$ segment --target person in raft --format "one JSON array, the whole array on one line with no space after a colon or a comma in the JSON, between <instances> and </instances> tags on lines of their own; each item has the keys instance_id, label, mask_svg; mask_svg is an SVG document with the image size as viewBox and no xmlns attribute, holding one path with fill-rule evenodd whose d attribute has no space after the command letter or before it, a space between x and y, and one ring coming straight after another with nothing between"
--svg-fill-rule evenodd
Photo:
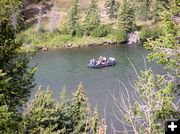
<instances>
[{"instance_id":1,"label":"person in raft","mask_svg":"<svg viewBox=\"0 0 180 134\"><path fill-rule=\"evenodd\" d=\"M107 60L106 57L104 57L100 56L98 59L97 63L96 64L96 65L105 64L106 64Z\"/></svg>"},{"instance_id":2,"label":"person in raft","mask_svg":"<svg viewBox=\"0 0 180 134\"><path fill-rule=\"evenodd\" d=\"M95 59L94 58L90 60L90 64L95 65L96 63Z\"/></svg>"}]
</instances>

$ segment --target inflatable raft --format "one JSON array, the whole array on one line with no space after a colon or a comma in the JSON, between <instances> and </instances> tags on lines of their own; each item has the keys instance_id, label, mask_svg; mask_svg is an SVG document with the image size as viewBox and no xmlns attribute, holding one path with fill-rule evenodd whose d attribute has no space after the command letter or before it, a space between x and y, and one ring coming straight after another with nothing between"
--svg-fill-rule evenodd
<instances>
[{"instance_id":1,"label":"inflatable raft","mask_svg":"<svg viewBox=\"0 0 180 134\"><path fill-rule=\"evenodd\" d=\"M91 68L101 68L110 66L114 66L116 63L116 59L111 57L107 59L105 57L101 57L97 60L93 59L92 58L88 64L88 67Z\"/></svg>"}]
</instances>

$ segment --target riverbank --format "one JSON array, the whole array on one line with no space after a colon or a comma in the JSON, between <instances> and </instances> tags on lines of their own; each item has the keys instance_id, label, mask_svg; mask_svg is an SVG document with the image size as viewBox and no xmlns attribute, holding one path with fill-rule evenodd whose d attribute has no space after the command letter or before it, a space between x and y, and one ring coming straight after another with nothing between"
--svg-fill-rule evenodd
<instances>
[{"instance_id":1,"label":"riverbank","mask_svg":"<svg viewBox=\"0 0 180 134\"><path fill-rule=\"evenodd\" d=\"M74 44L70 42L70 43L58 46L51 47L47 46L40 46L35 49L38 51L44 51L55 50L59 50L73 48L83 48L92 47L105 46L109 46L118 44L118 43L117 41L113 41L100 39L101 40L97 40L97 42L91 42L93 41L89 42L86 42L85 40L84 44L81 42L77 43L79 44Z\"/></svg>"},{"instance_id":2,"label":"riverbank","mask_svg":"<svg viewBox=\"0 0 180 134\"><path fill-rule=\"evenodd\" d=\"M37 25L34 25L18 34L17 39L23 42L23 46L21 48L20 52L30 52L42 50L42 51L53 50L61 49L74 48L94 47L97 46L106 46L118 44L125 43L125 38L122 32L121 32L117 29L110 26L105 26L105 27L107 31L107 35L103 37L85 36L72 36L69 34L64 34L60 31L57 31L53 33L49 32L46 28L44 32L38 32L37 29ZM159 23L156 23L149 27L145 26L147 25L138 24L139 26L139 37L142 42L147 40L149 38L153 38L158 36L161 32Z\"/></svg>"},{"instance_id":3,"label":"riverbank","mask_svg":"<svg viewBox=\"0 0 180 134\"><path fill-rule=\"evenodd\" d=\"M86 47L105 46L113 45L117 44L119 42L124 42L123 40L121 41L117 41L116 37L112 34L108 34L107 36L103 37L81 36L83 37L72 37L71 35L58 33L48 33L50 32L40 33L36 32L27 30L29 31L27 31L23 32L18 35L17 40L21 40L23 42L23 46L22 46L20 51L23 52L29 52L43 50L41 51L53 50L71 48L82 48Z\"/></svg>"},{"instance_id":4,"label":"riverbank","mask_svg":"<svg viewBox=\"0 0 180 134\"><path fill-rule=\"evenodd\" d=\"M20 50L20 52L27 52L42 51L55 50L60 49L79 48L89 47L104 46L108 46L125 43L127 41L124 35L116 29L112 29L108 30L107 29L108 33L107 35L103 37L85 36L72 36L69 34L64 34L58 31L53 33L47 31L43 32L37 32L35 28L31 27L32 28L27 29L19 34L18 33L17 40L24 42ZM138 33L140 41L143 42L147 40L149 38L151 39L157 37L160 33L159 26L160 25L155 24L149 28L145 26L142 27Z\"/></svg>"}]
</instances>

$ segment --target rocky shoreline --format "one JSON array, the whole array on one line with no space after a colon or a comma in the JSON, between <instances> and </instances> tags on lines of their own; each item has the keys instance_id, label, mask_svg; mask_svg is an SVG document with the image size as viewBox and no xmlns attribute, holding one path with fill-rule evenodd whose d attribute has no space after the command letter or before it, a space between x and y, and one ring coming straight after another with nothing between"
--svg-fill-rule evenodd
<instances>
[{"instance_id":1,"label":"rocky shoreline","mask_svg":"<svg viewBox=\"0 0 180 134\"><path fill-rule=\"evenodd\" d=\"M84 44L74 45L71 43L65 45L61 47L49 47L45 46L37 47L37 50L39 51L43 51L58 50L63 49L78 48L85 48L90 47L105 46L109 46L118 44L118 42L117 41L113 42L104 41L106 42L98 43Z\"/></svg>"}]
</instances>

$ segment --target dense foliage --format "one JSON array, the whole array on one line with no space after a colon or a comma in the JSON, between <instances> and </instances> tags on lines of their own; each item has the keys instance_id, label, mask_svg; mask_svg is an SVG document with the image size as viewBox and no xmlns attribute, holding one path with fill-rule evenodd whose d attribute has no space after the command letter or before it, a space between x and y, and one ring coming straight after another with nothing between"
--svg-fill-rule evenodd
<instances>
[{"instance_id":1,"label":"dense foliage","mask_svg":"<svg viewBox=\"0 0 180 134\"><path fill-rule=\"evenodd\" d=\"M0 1L0 133L15 133L17 132L18 122L19 122L21 117L19 115L17 111L20 110L22 106L27 100L30 95L31 91L34 86L33 81L34 83L34 81L33 77L35 69L33 68L29 68L28 65L29 57L24 54L19 54L18 51L19 49L22 45L22 43L17 41L16 38L16 34L18 31L18 21L17 21L13 23L12 20L13 15L18 9L18 7L21 7L21 1L13 0L2 0L4 1Z\"/></svg>"},{"instance_id":2,"label":"dense foliage","mask_svg":"<svg viewBox=\"0 0 180 134\"><path fill-rule=\"evenodd\" d=\"M15 1L1 1L1 5L3 5L2 12L0 11L1 14L0 19L0 69L6 74L5 76L1 78L1 80L8 79L8 82L5 87L1 87L1 91L0 92L3 96L0 101L0 105L8 105L10 109L15 110L16 106L20 106L25 102L26 102L28 97L29 97L31 89L34 87L33 80L34 68L28 68L28 63L29 59L26 55L22 54L18 54L18 49L22 46L21 42L16 41L16 34L15 30L12 25L10 19L11 21L11 15L13 12L14 7L19 3Z\"/></svg>"},{"instance_id":3,"label":"dense foliage","mask_svg":"<svg viewBox=\"0 0 180 134\"><path fill-rule=\"evenodd\" d=\"M148 56L149 59L153 60L157 60L157 62L165 65L166 69L169 69L169 73L172 75L171 79L178 78L180 78L180 56L180 51L179 53L180 48L179 44L177 40L179 28L178 27L172 19L173 14L171 12L165 11L162 14L162 33L160 37L154 40L149 40L145 45L146 48L152 50L153 50Z\"/></svg>"},{"instance_id":4,"label":"dense foliage","mask_svg":"<svg viewBox=\"0 0 180 134\"><path fill-rule=\"evenodd\" d=\"M89 132L90 131L94 133L97 131L99 123L99 117L96 110L94 114L92 113L91 112L88 101L87 97L85 94L84 89L82 84L80 83L75 92L73 96L72 100L68 101L65 94L66 94L65 89L62 90L60 102L56 102L51 91L51 90L48 89L44 92L40 87L36 93L34 99L27 104L27 108L26 109L23 113L23 126L25 126L22 130L23 133L64 133L62 134L71 133L75 133L73 134Z\"/></svg>"}]
</instances>

